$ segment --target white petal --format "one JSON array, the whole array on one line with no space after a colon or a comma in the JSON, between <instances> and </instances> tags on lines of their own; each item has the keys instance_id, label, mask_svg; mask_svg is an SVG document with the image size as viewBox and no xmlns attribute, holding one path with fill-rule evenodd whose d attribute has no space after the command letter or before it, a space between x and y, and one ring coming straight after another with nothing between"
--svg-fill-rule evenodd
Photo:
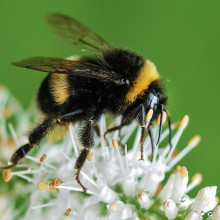
<instances>
[{"instance_id":1,"label":"white petal","mask_svg":"<svg viewBox=\"0 0 220 220\"><path fill-rule=\"evenodd\" d=\"M171 174L168 180L163 188L160 193L159 196L162 200L163 202L165 201L170 197L172 192L173 184L175 178L175 174Z\"/></svg>"},{"instance_id":2,"label":"white petal","mask_svg":"<svg viewBox=\"0 0 220 220\"><path fill-rule=\"evenodd\" d=\"M180 203L181 199L184 194L185 193L188 181L188 172L186 168L187 167L182 167L180 171L175 175L175 179L174 180L172 192L170 198L171 199L176 203Z\"/></svg>"},{"instance_id":3,"label":"white petal","mask_svg":"<svg viewBox=\"0 0 220 220\"><path fill-rule=\"evenodd\" d=\"M140 182L139 187L141 190L145 190L149 192L151 194L149 195L154 195L157 189L159 184L164 178L165 167L164 164L153 164L146 167L145 175L141 181Z\"/></svg>"},{"instance_id":4,"label":"white petal","mask_svg":"<svg viewBox=\"0 0 220 220\"><path fill-rule=\"evenodd\" d=\"M213 212L212 219L215 220L219 220L220 218L220 205L218 205L214 210Z\"/></svg>"},{"instance_id":5,"label":"white petal","mask_svg":"<svg viewBox=\"0 0 220 220\"><path fill-rule=\"evenodd\" d=\"M107 203L111 203L117 200L118 199L118 195L112 190L108 187L106 185L104 188L103 186L102 192L101 190L99 197L101 202L102 201Z\"/></svg>"},{"instance_id":6,"label":"white petal","mask_svg":"<svg viewBox=\"0 0 220 220\"><path fill-rule=\"evenodd\" d=\"M170 199L169 199L163 203L163 209L165 213L165 215L166 215L168 219L174 219L176 216L178 212L178 209L174 201Z\"/></svg>"},{"instance_id":7,"label":"white petal","mask_svg":"<svg viewBox=\"0 0 220 220\"><path fill-rule=\"evenodd\" d=\"M139 194L138 195L138 201L141 206L146 209L150 209L149 208L151 204L150 198L148 194L149 193L143 192Z\"/></svg>"},{"instance_id":8,"label":"white petal","mask_svg":"<svg viewBox=\"0 0 220 220\"><path fill-rule=\"evenodd\" d=\"M211 186L213 187L206 187L200 190L197 195L195 200L192 205L192 209L193 211L197 211L199 213L203 212L207 212L213 209L216 205L216 197L215 199L217 187L215 186Z\"/></svg>"},{"instance_id":9,"label":"white petal","mask_svg":"<svg viewBox=\"0 0 220 220\"><path fill-rule=\"evenodd\" d=\"M185 219L186 220L200 220L200 217L198 213L193 211L191 211L191 213L190 211Z\"/></svg>"}]
</instances>

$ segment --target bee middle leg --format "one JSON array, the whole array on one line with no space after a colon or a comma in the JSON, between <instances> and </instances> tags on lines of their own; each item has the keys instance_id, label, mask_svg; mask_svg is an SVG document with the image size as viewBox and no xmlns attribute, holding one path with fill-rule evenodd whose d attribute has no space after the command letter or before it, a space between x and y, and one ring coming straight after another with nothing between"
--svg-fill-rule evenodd
<instances>
[{"instance_id":1,"label":"bee middle leg","mask_svg":"<svg viewBox=\"0 0 220 220\"><path fill-rule=\"evenodd\" d=\"M81 142L84 147L84 148L81 152L75 164L75 169L77 170L76 175L76 179L77 183L81 186L84 192L86 192L87 189L86 188L81 182L79 177L80 173L81 170L86 160L87 156L88 155L91 148L93 147L94 143L94 124L93 120L89 120L86 124L83 129L83 131L80 138Z\"/></svg>"}]
</instances>

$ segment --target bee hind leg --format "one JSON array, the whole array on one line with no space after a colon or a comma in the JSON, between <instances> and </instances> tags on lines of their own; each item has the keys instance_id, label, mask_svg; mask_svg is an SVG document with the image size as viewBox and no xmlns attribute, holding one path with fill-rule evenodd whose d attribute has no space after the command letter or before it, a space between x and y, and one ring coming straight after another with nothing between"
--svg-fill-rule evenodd
<instances>
[{"instance_id":1,"label":"bee hind leg","mask_svg":"<svg viewBox=\"0 0 220 220\"><path fill-rule=\"evenodd\" d=\"M51 117L46 119L40 124L35 127L30 133L28 136L28 143L22 146L18 149L15 151L10 160L10 165L2 167L0 167L0 169L9 169L16 166L21 159L25 157L26 154L31 151L34 146L34 145L38 145L40 142L55 125L61 122L61 123L66 122L73 121L83 113L83 109L79 109L77 110L61 116L57 118L56 117L52 118Z\"/></svg>"},{"instance_id":2,"label":"bee hind leg","mask_svg":"<svg viewBox=\"0 0 220 220\"><path fill-rule=\"evenodd\" d=\"M22 146L18 149L15 151L10 160L10 166L0 167L0 169L8 169L16 166L21 159L24 158L27 153L31 151L34 145L39 144L39 143L45 136L49 130L50 129L54 126L55 122L55 120L50 118L48 119L47 119L39 125L34 128L30 133L28 137L28 143Z\"/></svg>"}]
</instances>

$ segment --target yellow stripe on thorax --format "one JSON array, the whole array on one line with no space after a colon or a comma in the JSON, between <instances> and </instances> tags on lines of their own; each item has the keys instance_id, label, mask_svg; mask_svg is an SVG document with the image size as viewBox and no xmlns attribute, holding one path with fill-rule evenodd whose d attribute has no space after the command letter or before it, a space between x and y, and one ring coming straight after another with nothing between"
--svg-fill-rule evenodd
<instances>
[{"instance_id":1,"label":"yellow stripe on thorax","mask_svg":"<svg viewBox=\"0 0 220 220\"><path fill-rule=\"evenodd\" d=\"M130 88L126 95L126 101L130 102L128 103L133 103L137 98L139 95L143 95L144 94L144 90L148 89L151 83L159 78L159 74L158 73L155 64L148 60L146 60L143 66L140 70L136 79L134 82L133 86Z\"/></svg>"}]
</instances>

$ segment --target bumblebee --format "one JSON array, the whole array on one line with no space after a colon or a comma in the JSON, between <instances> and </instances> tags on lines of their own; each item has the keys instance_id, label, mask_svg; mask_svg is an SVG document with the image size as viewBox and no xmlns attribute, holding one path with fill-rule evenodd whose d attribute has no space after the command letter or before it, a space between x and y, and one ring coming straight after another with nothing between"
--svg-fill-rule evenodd
<instances>
[{"instance_id":1,"label":"bumblebee","mask_svg":"<svg viewBox=\"0 0 220 220\"><path fill-rule=\"evenodd\" d=\"M91 56L86 56L81 58L73 57L66 59L50 57L35 57L11 63L16 66L49 73L42 83L38 93L37 100L40 110L44 113L45 117L44 121L36 126L28 135L28 143L20 147L12 156L10 161L10 165L0 168L7 169L14 167L34 146L39 144L46 134L58 124L73 122L83 122L83 129L79 136L82 144L83 148L75 164L76 174L76 180L85 192L86 190L85 186L81 183L79 176L88 154L94 143L94 133L96 125L102 114L109 113L115 116L122 116L121 125L108 129L105 133L120 129L135 120L141 127L141 134L140 143L141 155L140 159L144 160L143 147L146 130L148 130L153 151L155 145L152 133L152 123L160 116L159 131L157 143L159 143L162 126L163 116L163 111L167 112L165 108L167 97L164 93L162 81L154 64L149 60L144 59L143 57L127 50L115 48L74 19L61 14L51 14L46 17L47 22L52 28L59 38L72 46L91 52ZM168 122L170 133L170 146L171 144L171 135L170 116Z\"/></svg>"}]
</instances>

